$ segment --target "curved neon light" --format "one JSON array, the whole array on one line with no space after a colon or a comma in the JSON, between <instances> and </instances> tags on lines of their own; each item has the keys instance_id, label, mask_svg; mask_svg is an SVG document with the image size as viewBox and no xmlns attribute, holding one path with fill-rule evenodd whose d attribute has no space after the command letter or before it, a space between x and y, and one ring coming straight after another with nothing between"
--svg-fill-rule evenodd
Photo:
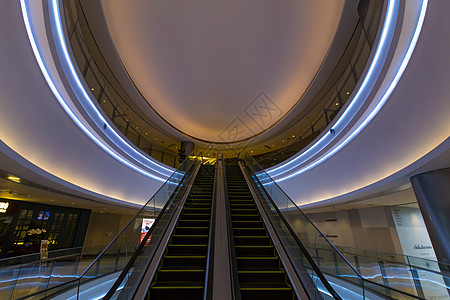
<instances>
[{"instance_id":1,"label":"curved neon light","mask_svg":"<svg viewBox=\"0 0 450 300\"><path fill-rule=\"evenodd\" d=\"M394 77L383 95L362 123L358 126L341 142L334 148L323 156L297 171L284 177L276 179L277 182L281 182L287 179L294 177L311 169L323 162L335 154L352 140L360 133L375 116L386 102L400 79L410 59L417 42L423 23L427 8L428 0L423 0L422 3L418 20L410 44ZM351 117L347 109L332 128L337 132L341 131L344 127L348 125L351 120L362 105L364 101L363 95L371 92L365 90L369 85L370 80L377 80L373 76L376 65L381 64L380 59L382 48L386 47L386 37L389 31L393 31L393 6L394 1L390 1L388 5L388 11L382 35L380 39L380 44L374 57L374 60L377 59L370 67L368 73L356 95L349 107L353 110L357 106L353 106L356 100L361 103ZM273 177L280 176L304 163L309 159L320 151L335 138L330 139L331 133L327 132L319 141L306 151L294 159L267 172ZM295 165L285 170L282 169L295 162L293 161L298 161ZM336 130L339 125L343 124L344 121L346 123ZM313 149L323 146L315 152Z\"/></svg>"},{"instance_id":2,"label":"curved neon light","mask_svg":"<svg viewBox=\"0 0 450 300\"><path fill-rule=\"evenodd\" d=\"M21 8L25 26L32 49L42 73L47 83L57 100L69 116L87 136L106 152L120 162L138 172L146 176L165 183L166 178L162 178L151 173L131 163L110 149L91 132L74 113L66 102L57 88L46 67L39 50L31 24L26 0L20 0Z\"/></svg>"},{"instance_id":3,"label":"curved neon light","mask_svg":"<svg viewBox=\"0 0 450 300\"><path fill-rule=\"evenodd\" d=\"M63 34L62 24L58 0L53 0L51 3L51 8L56 26L57 31L58 43L62 51L65 62L69 69L72 76L72 78L68 78L70 84L76 87L78 94L80 94L85 101L80 101L86 111L99 128L102 128L103 124L109 124L98 110L87 93L80 80L76 72L68 51ZM168 174L153 169L154 171L164 175L170 175L174 170L163 166L147 158L140 153L118 135L116 131L111 130L112 138L107 134L108 137L120 148L126 153L132 157L135 158L134 156L129 154L129 150L140 158L145 160L146 163L149 163L168 172ZM122 148L124 146L126 150ZM87 107L84 105L87 104Z\"/></svg>"}]
</instances>

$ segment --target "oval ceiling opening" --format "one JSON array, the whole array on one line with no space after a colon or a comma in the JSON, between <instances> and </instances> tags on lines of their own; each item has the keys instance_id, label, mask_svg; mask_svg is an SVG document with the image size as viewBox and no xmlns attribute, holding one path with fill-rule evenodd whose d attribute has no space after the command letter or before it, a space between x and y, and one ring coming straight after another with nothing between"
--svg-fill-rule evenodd
<instances>
[{"instance_id":1,"label":"oval ceiling opening","mask_svg":"<svg viewBox=\"0 0 450 300\"><path fill-rule=\"evenodd\" d=\"M266 130L278 122L297 102L316 74L332 42L342 11L344 0L284 1L263 1L259 0L245 1L166 1L119 1L103 0L102 3L110 33L119 55L132 80L151 107L167 122L184 134L205 141L227 143L249 138Z\"/></svg>"}]
</instances>

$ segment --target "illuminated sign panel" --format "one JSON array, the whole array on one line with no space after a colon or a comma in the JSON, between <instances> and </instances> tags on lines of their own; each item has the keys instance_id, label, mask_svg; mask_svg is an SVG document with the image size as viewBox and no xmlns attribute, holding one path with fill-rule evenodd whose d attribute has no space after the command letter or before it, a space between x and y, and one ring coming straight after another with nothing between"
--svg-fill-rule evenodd
<instances>
[{"instance_id":1,"label":"illuminated sign panel","mask_svg":"<svg viewBox=\"0 0 450 300\"><path fill-rule=\"evenodd\" d=\"M144 218L143 219L141 230L140 242L142 242L142 241L149 230L153 224L155 220L156 219ZM149 239L147 242L149 242L150 238Z\"/></svg>"},{"instance_id":2,"label":"illuminated sign panel","mask_svg":"<svg viewBox=\"0 0 450 300\"><path fill-rule=\"evenodd\" d=\"M7 210L9 206L9 202L0 202L0 213L6 213Z\"/></svg>"}]
</instances>

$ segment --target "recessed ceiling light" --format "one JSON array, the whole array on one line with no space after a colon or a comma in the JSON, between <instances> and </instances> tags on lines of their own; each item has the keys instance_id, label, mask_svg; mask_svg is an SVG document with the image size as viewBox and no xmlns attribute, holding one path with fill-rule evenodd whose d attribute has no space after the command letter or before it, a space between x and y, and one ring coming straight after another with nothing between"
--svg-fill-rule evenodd
<instances>
[{"instance_id":1,"label":"recessed ceiling light","mask_svg":"<svg viewBox=\"0 0 450 300\"><path fill-rule=\"evenodd\" d=\"M7 179L13 181L17 183L21 183L20 182L21 179L19 177L13 176L8 176Z\"/></svg>"},{"instance_id":2,"label":"recessed ceiling light","mask_svg":"<svg viewBox=\"0 0 450 300\"><path fill-rule=\"evenodd\" d=\"M94 88L91 88L92 91L94 91Z\"/></svg>"}]
</instances>

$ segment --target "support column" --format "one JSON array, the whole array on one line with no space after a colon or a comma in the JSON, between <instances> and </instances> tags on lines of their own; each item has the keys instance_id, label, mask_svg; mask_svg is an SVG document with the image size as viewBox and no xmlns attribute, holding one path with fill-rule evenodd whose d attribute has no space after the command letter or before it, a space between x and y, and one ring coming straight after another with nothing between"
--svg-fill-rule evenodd
<instances>
[{"instance_id":1,"label":"support column","mask_svg":"<svg viewBox=\"0 0 450 300\"><path fill-rule=\"evenodd\" d=\"M450 264L450 168L435 170L416 175L410 178L420 209L438 260L443 263Z\"/></svg>"},{"instance_id":2,"label":"support column","mask_svg":"<svg viewBox=\"0 0 450 300\"><path fill-rule=\"evenodd\" d=\"M194 149L195 145L193 142L187 141L182 141L181 144L180 150L178 154L179 156L179 161L181 164Z\"/></svg>"}]
</instances>

